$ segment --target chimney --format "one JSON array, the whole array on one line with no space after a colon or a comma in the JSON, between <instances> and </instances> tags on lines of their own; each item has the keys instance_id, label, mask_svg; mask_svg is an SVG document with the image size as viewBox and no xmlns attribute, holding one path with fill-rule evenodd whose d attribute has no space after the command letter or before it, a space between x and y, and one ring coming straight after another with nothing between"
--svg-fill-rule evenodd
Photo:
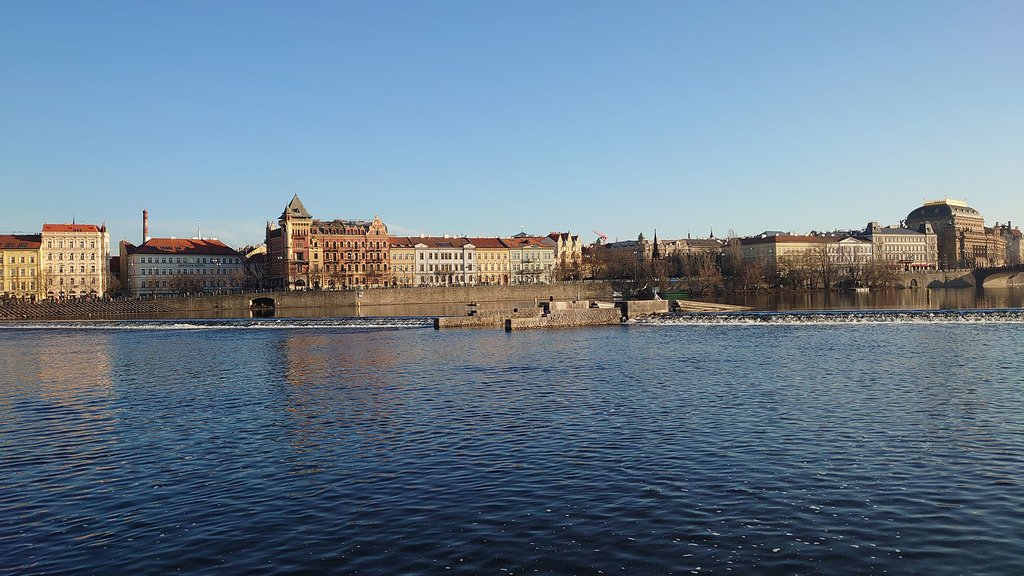
<instances>
[{"instance_id":1,"label":"chimney","mask_svg":"<svg viewBox=\"0 0 1024 576\"><path fill-rule=\"evenodd\" d=\"M143 212L143 243L148 242L150 239L149 230L148 211L144 209Z\"/></svg>"}]
</instances>

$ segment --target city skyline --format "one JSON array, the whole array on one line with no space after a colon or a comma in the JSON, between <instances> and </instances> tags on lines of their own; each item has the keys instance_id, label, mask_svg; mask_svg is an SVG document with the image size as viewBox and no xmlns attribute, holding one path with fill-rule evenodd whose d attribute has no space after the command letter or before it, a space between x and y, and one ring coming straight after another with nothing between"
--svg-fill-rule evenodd
<instances>
[{"instance_id":1,"label":"city skyline","mask_svg":"<svg viewBox=\"0 0 1024 576\"><path fill-rule=\"evenodd\" d=\"M301 8L249 3L148 5L114 2L60 7L10 3L0 7L0 66L14 89L0 95L0 190L5 200L0 231L31 232L45 222L107 223L113 243L141 237L141 209L150 210L153 237L214 236L234 246L261 242L264 227L296 193L318 214L336 218L383 219L392 235L455 234L482 236L571 230L589 241L595 229L622 240L657 231L660 237L752 235L767 229L812 231L897 223L925 199L964 198L992 224L1024 218L1024 98L1024 76L1018 64L1024 7L1017 3L906 2L819 5L811 3L713 5L651 2L629 7L609 3L482 5L459 2L423 5L302 3Z\"/></svg>"}]
</instances>

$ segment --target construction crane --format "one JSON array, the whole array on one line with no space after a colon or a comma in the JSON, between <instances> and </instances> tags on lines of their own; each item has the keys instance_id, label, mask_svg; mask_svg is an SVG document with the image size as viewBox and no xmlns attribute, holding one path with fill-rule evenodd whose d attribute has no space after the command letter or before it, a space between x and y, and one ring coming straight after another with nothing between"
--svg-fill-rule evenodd
<instances>
[{"instance_id":1,"label":"construction crane","mask_svg":"<svg viewBox=\"0 0 1024 576\"><path fill-rule=\"evenodd\" d=\"M592 232L598 235L599 239L599 243L603 244L607 243L608 237L607 235L601 232L596 230L592 230Z\"/></svg>"}]
</instances>

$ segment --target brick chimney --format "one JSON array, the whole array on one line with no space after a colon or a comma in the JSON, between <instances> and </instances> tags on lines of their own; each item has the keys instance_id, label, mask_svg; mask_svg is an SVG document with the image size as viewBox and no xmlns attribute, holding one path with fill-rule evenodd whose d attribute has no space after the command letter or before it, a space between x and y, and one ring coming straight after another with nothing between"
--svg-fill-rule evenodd
<instances>
[{"instance_id":1,"label":"brick chimney","mask_svg":"<svg viewBox=\"0 0 1024 576\"><path fill-rule=\"evenodd\" d=\"M143 212L143 243L148 242L150 239L149 230L148 211L144 209Z\"/></svg>"}]
</instances>

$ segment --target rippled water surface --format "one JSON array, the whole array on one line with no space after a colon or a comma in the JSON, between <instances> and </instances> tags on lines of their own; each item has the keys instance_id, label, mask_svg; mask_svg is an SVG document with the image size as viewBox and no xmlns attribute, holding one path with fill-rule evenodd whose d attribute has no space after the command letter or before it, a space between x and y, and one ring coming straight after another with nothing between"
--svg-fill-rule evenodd
<instances>
[{"instance_id":1,"label":"rippled water surface","mask_svg":"<svg viewBox=\"0 0 1024 576\"><path fill-rule=\"evenodd\" d=\"M10 573L146 573L533 574L1024 574L1024 330L1019 313L936 321L914 314L863 321L795 317L674 317L651 324L507 334L488 330L432 331L421 319L25 324L0 328L0 570Z\"/></svg>"}]
</instances>

